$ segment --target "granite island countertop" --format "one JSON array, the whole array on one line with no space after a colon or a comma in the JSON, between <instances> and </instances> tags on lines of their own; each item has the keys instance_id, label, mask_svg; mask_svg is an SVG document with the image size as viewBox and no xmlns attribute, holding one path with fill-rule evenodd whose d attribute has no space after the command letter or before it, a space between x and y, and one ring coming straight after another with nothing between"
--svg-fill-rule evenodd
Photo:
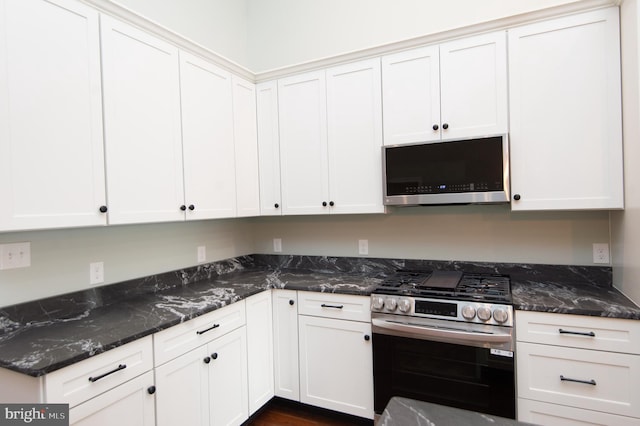
<instances>
[{"instance_id":1,"label":"granite island countertop","mask_svg":"<svg viewBox=\"0 0 640 426\"><path fill-rule=\"evenodd\" d=\"M32 376L40 376L103 352L244 299L267 289L280 288L304 291L330 292L368 296L383 279L397 269L432 269L507 274L511 276L514 307L518 309L635 319L640 319L640 309L611 286L611 268L543 265L498 264L490 263L307 256L250 255L83 291L0 308L0 366Z\"/></svg>"},{"instance_id":2,"label":"granite island countertop","mask_svg":"<svg viewBox=\"0 0 640 426\"><path fill-rule=\"evenodd\" d=\"M483 425L502 426L529 425L529 423L520 422L515 420L446 406L399 397L392 397L381 416L376 422L376 426L434 425L441 426L479 426Z\"/></svg>"}]
</instances>

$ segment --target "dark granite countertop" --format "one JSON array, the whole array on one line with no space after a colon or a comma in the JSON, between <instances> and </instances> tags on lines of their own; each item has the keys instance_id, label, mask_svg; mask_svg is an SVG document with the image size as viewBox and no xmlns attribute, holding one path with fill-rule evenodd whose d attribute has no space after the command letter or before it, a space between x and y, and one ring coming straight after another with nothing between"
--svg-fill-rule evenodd
<instances>
[{"instance_id":1,"label":"dark granite countertop","mask_svg":"<svg viewBox=\"0 0 640 426\"><path fill-rule=\"evenodd\" d=\"M336 257L252 255L227 260L7 307L0 308L0 366L32 376L39 376L241 300L270 288L283 288L295 290L367 295L389 274L400 268L413 269L450 270L507 274L511 276L514 307L518 309L634 319L640 319L640 309L611 286L611 268L544 265L532 265Z\"/></svg>"},{"instance_id":2,"label":"dark granite countertop","mask_svg":"<svg viewBox=\"0 0 640 426\"><path fill-rule=\"evenodd\" d=\"M470 426L490 425L495 426L506 426L525 425L529 424L510 419L446 406L399 397L392 397L380 418L376 421L376 426L395 426L418 425L457 426L463 425Z\"/></svg>"}]
</instances>

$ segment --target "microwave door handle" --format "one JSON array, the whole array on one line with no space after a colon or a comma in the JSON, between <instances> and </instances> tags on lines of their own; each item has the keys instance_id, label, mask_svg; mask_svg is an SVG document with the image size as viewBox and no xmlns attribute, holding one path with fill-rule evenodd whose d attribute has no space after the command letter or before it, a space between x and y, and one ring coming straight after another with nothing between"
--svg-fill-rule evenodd
<instances>
[{"instance_id":1,"label":"microwave door handle","mask_svg":"<svg viewBox=\"0 0 640 426\"><path fill-rule=\"evenodd\" d=\"M372 319L372 325L386 330L411 333L419 336L430 337L435 337L455 339L462 341L471 341L493 343L501 343L510 342L513 337L509 334L495 334L471 332L446 329L433 328L426 326L419 326L403 323L391 322L379 319Z\"/></svg>"}]
</instances>

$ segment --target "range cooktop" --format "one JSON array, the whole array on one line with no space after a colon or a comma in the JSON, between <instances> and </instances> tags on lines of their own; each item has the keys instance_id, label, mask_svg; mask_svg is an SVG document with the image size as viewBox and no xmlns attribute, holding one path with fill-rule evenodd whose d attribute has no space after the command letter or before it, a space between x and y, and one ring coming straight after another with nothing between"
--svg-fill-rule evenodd
<instances>
[{"instance_id":1,"label":"range cooktop","mask_svg":"<svg viewBox=\"0 0 640 426\"><path fill-rule=\"evenodd\" d=\"M418 297L440 298L454 300L469 300L496 303L511 304L510 278L506 275L467 273L456 271L432 271L398 270L390 276L373 292L379 294L400 295Z\"/></svg>"}]
</instances>

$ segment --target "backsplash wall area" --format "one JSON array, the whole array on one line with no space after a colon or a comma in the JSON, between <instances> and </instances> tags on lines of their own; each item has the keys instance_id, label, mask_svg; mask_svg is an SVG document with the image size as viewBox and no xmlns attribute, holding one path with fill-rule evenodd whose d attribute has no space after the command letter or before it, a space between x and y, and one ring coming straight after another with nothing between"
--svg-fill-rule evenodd
<instances>
[{"instance_id":1,"label":"backsplash wall area","mask_svg":"<svg viewBox=\"0 0 640 426\"><path fill-rule=\"evenodd\" d=\"M0 243L31 242L31 267L0 271L0 307L27 301L89 288L89 265L93 262L104 262L104 285L197 265L197 246L206 246L206 261L210 262L251 253L253 249L251 226L246 219L219 220L178 223L163 223L143 225L111 226L96 228L83 228L28 232L0 233Z\"/></svg>"},{"instance_id":2,"label":"backsplash wall area","mask_svg":"<svg viewBox=\"0 0 640 426\"><path fill-rule=\"evenodd\" d=\"M282 238L282 253L315 255L358 256L358 239L368 239L369 256L376 257L446 260L468 260L498 262L513 262L592 265L592 243L604 242L609 243L609 213L605 211L579 212L554 212L512 213L508 205L465 205L459 206L405 207L391 209L389 214L383 215L300 216L288 217L254 218L255 253L273 253L273 238Z\"/></svg>"},{"instance_id":3,"label":"backsplash wall area","mask_svg":"<svg viewBox=\"0 0 640 426\"><path fill-rule=\"evenodd\" d=\"M105 284L113 283L196 265L198 246L205 245L207 262L252 253L273 253L273 238L282 238L282 254L358 256L358 239L368 239L370 257L404 258L592 265L592 242L609 242L609 212L557 212L511 213L508 205L489 206L463 206L395 208L385 215L299 216L217 220L180 223L169 223L8 233L0 233L0 243L31 241L31 267L0 271L0 307L22 302L89 288L89 263L101 261L105 264Z\"/></svg>"}]
</instances>

